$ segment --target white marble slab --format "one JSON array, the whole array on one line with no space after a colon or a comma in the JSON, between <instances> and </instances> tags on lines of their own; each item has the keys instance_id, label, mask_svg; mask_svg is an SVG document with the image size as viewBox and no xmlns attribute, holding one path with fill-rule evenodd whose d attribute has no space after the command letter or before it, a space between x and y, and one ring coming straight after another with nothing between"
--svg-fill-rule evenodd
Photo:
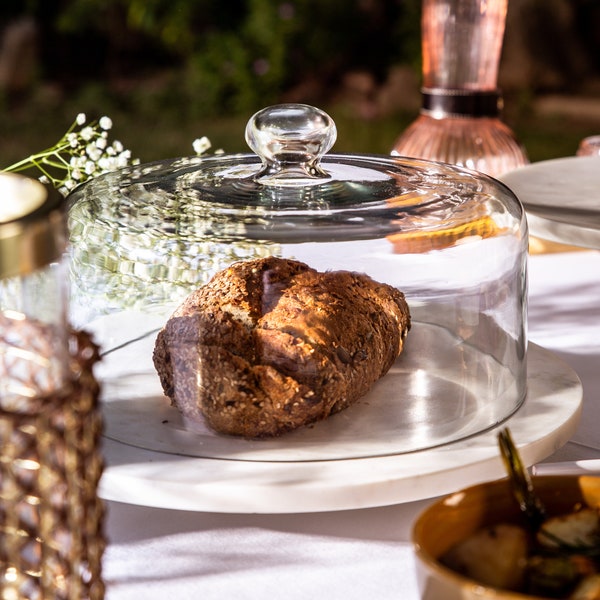
<instances>
[{"instance_id":1,"label":"white marble slab","mask_svg":"<svg viewBox=\"0 0 600 600\"><path fill-rule=\"evenodd\" d=\"M106 470L102 479L100 492L105 499L148 506L225 513L282 513L315 512L383 506L428 498L456 490L458 480L461 487L504 475L497 444L497 428L482 434L454 443L427 450L388 456L334 460L286 462L199 458L152 451L108 439L104 441ZM567 442L577 427L581 408L582 390L579 378L572 369L550 352L531 343L528 358L528 396L523 405L507 422L526 463L530 465L543 459Z\"/></svg>"}]
</instances>

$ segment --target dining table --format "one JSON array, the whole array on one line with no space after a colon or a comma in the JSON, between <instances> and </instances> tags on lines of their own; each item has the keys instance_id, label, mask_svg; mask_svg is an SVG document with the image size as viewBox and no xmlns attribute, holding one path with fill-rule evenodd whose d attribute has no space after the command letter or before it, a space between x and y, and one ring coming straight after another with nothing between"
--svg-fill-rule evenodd
<instances>
[{"instance_id":1,"label":"dining table","mask_svg":"<svg viewBox=\"0 0 600 600\"><path fill-rule=\"evenodd\" d=\"M226 507L207 510L173 508L146 502L105 499L106 512L105 529L107 544L103 558L103 576L107 600L163 600L169 598L203 600L284 598L288 600L311 598L334 600L418 600L419 594L410 532L418 514L437 498L423 497L409 501L327 510L291 510L234 512ZM566 439L555 436L537 468L551 472L563 468L587 469L586 459L600 459L600 250L568 247L559 251L532 252L528 258L528 342L549 351L554 359L574 373L581 383L581 399ZM457 491L466 484L457 476L450 484ZM477 478L487 479L484 471Z\"/></svg>"}]
</instances>

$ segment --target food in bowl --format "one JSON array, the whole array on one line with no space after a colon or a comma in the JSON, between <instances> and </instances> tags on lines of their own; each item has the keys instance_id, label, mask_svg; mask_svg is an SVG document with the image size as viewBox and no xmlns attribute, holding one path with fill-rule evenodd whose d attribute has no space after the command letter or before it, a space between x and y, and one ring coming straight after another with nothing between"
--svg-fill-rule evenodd
<instances>
[{"instance_id":1,"label":"food in bowl","mask_svg":"<svg viewBox=\"0 0 600 600\"><path fill-rule=\"evenodd\" d=\"M189 419L203 420L218 433L254 438L275 436L325 418L348 407L365 394L390 368L403 349L405 339L410 328L410 312L403 294L392 286L377 282L365 274L342 271L319 272L302 262L274 257L236 262L219 272L204 286L189 295L171 316L157 337L153 358L165 395Z\"/></svg>"},{"instance_id":2,"label":"food in bowl","mask_svg":"<svg viewBox=\"0 0 600 600\"><path fill-rule=\"evenodd\" d=\"M413 530L419 584L423 600L445 599L512 600L528 598L546 598L591 599L600 598L600 529L598 512L600 508L600 477L584 476L541 476L532 478L532 484L546 511L546 518L539 524L532 524L514 498L512 485L508 479L480 484L452 494L434 503L419 516Z\"/></svg>"}]
</instances>

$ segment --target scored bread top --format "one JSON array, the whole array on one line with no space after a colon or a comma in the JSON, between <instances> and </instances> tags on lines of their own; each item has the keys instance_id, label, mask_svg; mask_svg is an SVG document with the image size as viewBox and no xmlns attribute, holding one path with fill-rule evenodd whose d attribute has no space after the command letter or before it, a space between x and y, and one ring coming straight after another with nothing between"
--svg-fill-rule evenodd
<instances>
[{"instance_id":1,"label":"scored bread top","mask_svg":"<svg viewBox=\"0 0 600 600\"><path fill-rule=\"evenodd\" d=\"M176 310L158 335L154 353L154 362L165 393L184 415L193 419L204 419L217 432L253 438L277 435L324 418L347 407L367 392L377 379L386 373L402 350L410 324L410 313L403 294L392 286L376 282L366 275L347 271L318 272L299 261L271 257L235 263L214 276L209 283L190 294Z\"/></svg>"}]
</instances>

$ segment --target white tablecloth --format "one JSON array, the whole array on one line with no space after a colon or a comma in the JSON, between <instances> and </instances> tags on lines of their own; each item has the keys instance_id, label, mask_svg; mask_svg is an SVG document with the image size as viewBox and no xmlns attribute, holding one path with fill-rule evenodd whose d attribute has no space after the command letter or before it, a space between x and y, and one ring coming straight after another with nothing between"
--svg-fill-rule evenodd
<instances>
[{"instance_id":1,"label":"white tablecloth","mask_svg":"<svg viewBox=\"0 0 600 600\"><path fill-rule=\"evenodd\" d=\"M180 600L278 599L377 600L418 600L410 536L411 525L415 517L432 499L380 508L327 513L280 515L246 515L175 511L109 502L106 531L109 541L103 562L108 600L163 600L173 598ZM530 259L529 339L561 356L580 376L584 389L583 418L572 440L546 460L557 461L600 456L600 431L597 424L600 417L600 251L537 255Z\"/></svg>"}]
</instances>

